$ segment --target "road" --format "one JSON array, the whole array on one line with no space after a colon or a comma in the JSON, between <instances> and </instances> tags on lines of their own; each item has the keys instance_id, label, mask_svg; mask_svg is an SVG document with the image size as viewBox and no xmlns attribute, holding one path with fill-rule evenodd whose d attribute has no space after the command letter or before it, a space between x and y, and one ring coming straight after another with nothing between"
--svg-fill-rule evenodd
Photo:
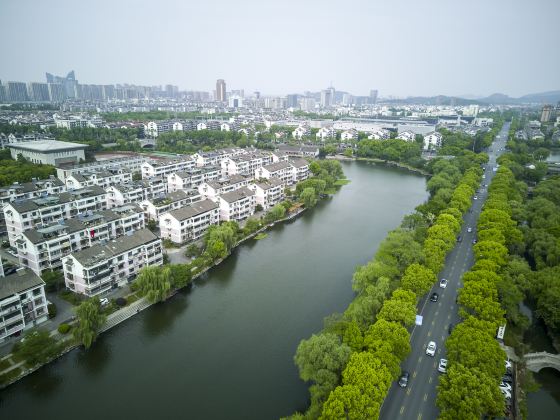
<instances>
[{"instance_id":1,"label":"road","mask_svg":"<svg viewBox=\"0 0 560 420\"><path fill-rule=\"evenodd\" d=\"M482 186L490 183L494 175L492 168L496 165L495 160L505 146L510 123L506 123L490 148L489 155L489 162L485 170L485 174L477 200L473 200L473 205L465 217L460 235L462 239L448 255L445 266L439 277L447 279L449 283L445 289L439 287L439 282L435 284L420 306L419 314L423 316L422 326L415 326L411 336L411 353L402 365L402 369L410 373L409 385L405 388L400 388L395 381L381 409L380 418L386 420L432 420L438 417L439 411L436 406L437 388L440 374L437 370L439 360L446 357L445 344L450 324L456 325L459 321L458 310L456 302L457 292L462 285L461 280L463 273L469 270L473 263L472 242L476 235L476 223L487 195L487 189ZM436 341L437 349L435 357L426 355L426 348L429 341ZM437 302L430 301L429 296L435 291L440 295ZM467 227L472 227L472 233L467 232Z\"/></svg>"}]
</instances>

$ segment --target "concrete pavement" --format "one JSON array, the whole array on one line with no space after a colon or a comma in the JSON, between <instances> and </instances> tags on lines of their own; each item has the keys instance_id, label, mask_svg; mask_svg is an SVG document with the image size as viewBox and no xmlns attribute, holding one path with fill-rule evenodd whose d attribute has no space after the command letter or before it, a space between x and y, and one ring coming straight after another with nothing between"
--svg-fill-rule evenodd
<instances>
[{"instance_id":1,"label":"concrete pavement","mask_svg":"<svg viewBox=\"0 0 560 420\"><path fill-rule=\"evenodd\" d=\"M411 335L411 354L402 364L402 369L411 372L408 387L401 388L394 382L380 412L380 418L387 420L403 419L426 420L436 419L439 413L436 403L439 374L437 368L440 358L446 358L445 342L450 324L456 325L460 321L456 301L458 289L462 286L461 280L463 273L469 270L473 263L472 242L476 237L476 224L487 195L487 189L482 187L468 214L464 215L464 222L460 234L462 241L457 244L447 257L445 266L439 276L448 280L447 288L443 289L439 287L439 282L434 285L419 308L419 314L423 316L423 325L415 327ZM485 178L480 183L489 185L494 175L492 168L496 166L495 159L502 152L498 149L505 148L510 123L505 123L489 151L489 161L485 170ZM435 341L438 346L435 357L426 355L426 348L429 341ZM429 297L435 290L439 295L438 303L429 301ZM472 227L473 231L468 234L467 227Z\"/></svg>"}]
</instances>

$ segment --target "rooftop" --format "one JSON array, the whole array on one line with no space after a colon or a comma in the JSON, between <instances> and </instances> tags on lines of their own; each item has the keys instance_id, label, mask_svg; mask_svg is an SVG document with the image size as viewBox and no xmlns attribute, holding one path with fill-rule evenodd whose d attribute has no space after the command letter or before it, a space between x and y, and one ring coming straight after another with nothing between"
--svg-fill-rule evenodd
<instances>
[{"instance_id":1,"label":"rooftop","mask_svg":"<svg viewBox=\"0 0 560 420\"><path fill-rule=\"evenodd\" d=\"M198 215L218 208L218 205L214 202L208 199L199 202L188 205L179 209L173 210L169 212L169 215L180 221L186 220L190 218Z\"/></svg>"},{"instance_id":2,"label":"rooftop","mask_svg":"<svg viewBox=\"0 0 560 420\"><path fill-rule=\"evenodd\" d=\"M43 280L30 270L24 269L25 270L20 270L13 274L4 277L0 277L0 299L4 299L13 295L38 286L45 284Z\"/></svg>"},{"instance_id":3,"label":"rooftop","mask_svg":"<svg viewBox=\"0 0 560 420\"><path fill-rule=\"evenodd\" d=\"M13 144L9 144L8 147L15 149L32 151L46 153L53 153L58 151L69 150L75 150L84 149L90 146L87 145L69 142L65 142L54 140L39 140L37 141L24 142Z\"/></svg>"},{"instance_id":4,"label":"rooftop","mask_svg":"<svg viewBox=\"0 0 560 420\"><path fill-rule=\"evenodd\" d=\"M242 188L229 192L225 193L220 196L220 198L229 203L232 203L238 201L247 197L255 195L255 192L246 187L242 187Z\"/></svg>"}]
</instances>

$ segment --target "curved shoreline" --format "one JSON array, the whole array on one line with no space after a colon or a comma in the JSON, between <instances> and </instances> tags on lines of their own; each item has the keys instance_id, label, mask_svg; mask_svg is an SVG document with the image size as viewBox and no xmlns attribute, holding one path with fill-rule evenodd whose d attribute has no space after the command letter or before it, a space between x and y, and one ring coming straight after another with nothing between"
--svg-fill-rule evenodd
<instances>
[{"instance_id":1,"label":"curved shoreline","mask_svg":"<svg viewBox=\"0 0 560 420\"><path fill-rule=\"evenodd\" d=\"M360 161L376 163L408 170L408 171L418 173L424 176L431 176L431 174L422 169L416 168L406 164L395 161L386 160L375 158L352 157L348 157L343 155L336 155L332 156L328 156L327 159L333 159L341 161Z\"/></svg>"}]
</instances>

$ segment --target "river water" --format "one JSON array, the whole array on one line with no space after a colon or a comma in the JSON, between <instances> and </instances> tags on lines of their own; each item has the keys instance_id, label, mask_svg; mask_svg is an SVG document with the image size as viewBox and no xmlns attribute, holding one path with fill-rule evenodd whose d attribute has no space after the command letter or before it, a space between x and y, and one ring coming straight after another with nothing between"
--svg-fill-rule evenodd
<instances>
[{"instance_id":1,"label":"river water","mask_svg":"<svg viewBox=\"0 0 560 420\"><path fill-rule=\"evenodd\" d=\"M0 393L0 419L50 418L55 419L97 419L101 418L144 419L162 418L219 419L275 419L306 408L308 401L307 387L299 378L292 358L300 340L321 329L323 317L334 312L342 312L352 299L351 278L356 266L369 260L388 231L398 226L403 216L427 199L424 177L401 170L359 162L343 162L343 168L351 182L335 195L291 223L273 228L267 238L242 245L224 263L212 270L188 292L180 293L165 303L154 306L101 336L89 351L76 350Z\"/></svg>"}]
</instances>

